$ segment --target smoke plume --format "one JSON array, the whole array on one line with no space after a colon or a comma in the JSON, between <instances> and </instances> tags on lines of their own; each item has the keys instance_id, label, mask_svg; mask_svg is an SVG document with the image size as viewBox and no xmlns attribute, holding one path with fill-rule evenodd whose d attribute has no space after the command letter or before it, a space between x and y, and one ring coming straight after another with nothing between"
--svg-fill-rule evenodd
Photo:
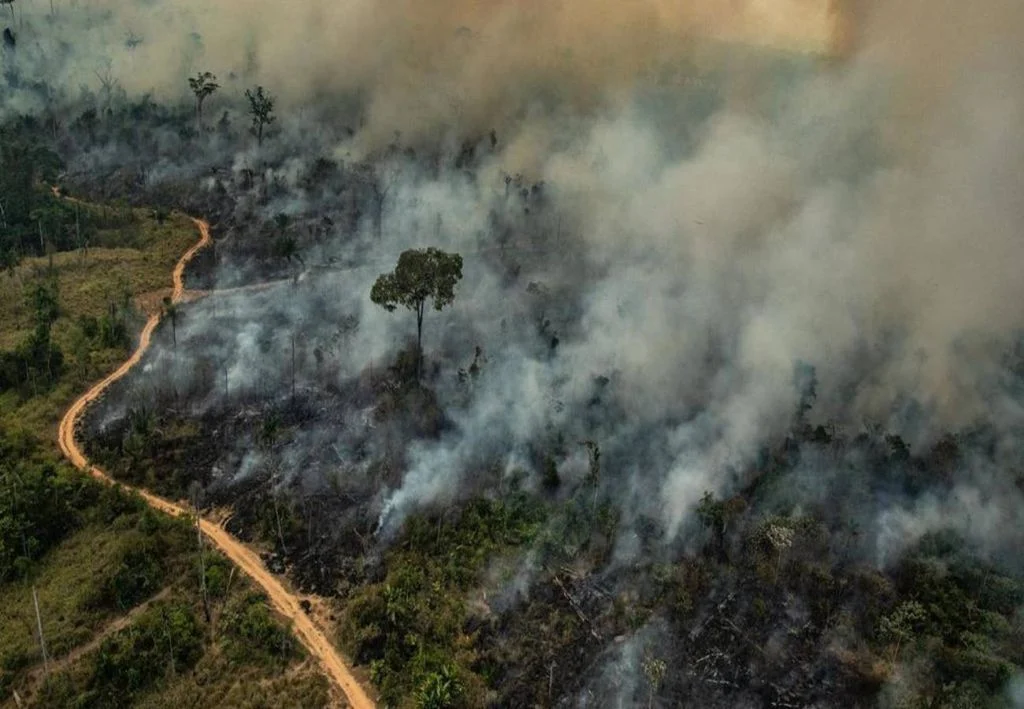
<instances>
[{"instance_id":1,"label":"smoke plume","mask_svg":"<svg viewBox=\"0 0 1024 709\"><path fill-rule=\"evenodd\" d=\"M1022 8L1010 0L936 6L917 1L678 3L661 0L529 2L303 2L57 3L51 33L25 31L8 65L48 76L71 104L78 86L187 101L187 74L214 70L225 85L209 106L242 122L240 88L262 83L280 97L281 127L261 153L242 141L210 136L199 152L169 132L150 164L149 183L205 177L232 193L234 235L241 239L280 212L305 227L330 217L319 238L302 241L304 273L296 282L193 306L182 318L178 347L155 353L150 371L206 395L199 410L221 397L214 371L226 370L224 390L238 395L287 390L291 333L301 333L298 371L306 386L343 386L393 356L411 324L368 303L369 286L405 247L432 244L464 254L467 273L452 311L428 316L427 352L440 368L431 383L449 421L442 432L409 445L400 479L380 494L380 525L392 530L414 506L456 497L480 468L535 472L532 451L554 431L602 445L606 478L636 515L653 515L674 536L705 490L726 491L762 448L786 436L801 397L792 377L797 363L813 365L817 384L812 419L851 428L876 423L918 446L982 423L998 431L1007 460L1014 459L1022 411L1004 360L1024 324L1022 213ZM969 477L953 497L880 512L880 546L970 510L980 498ZM378 237L356 168L369 159L384 200ZM305 181L319 155L335 159L346 175L335 185ZM344 432L321 431L303 440L348 445L373 425L350 423ZM455 374L480 346L488 358L470 393ZM80 156L77 168L94 169L124 161L114 148L95 148ZM1019 516L1020 493L1009 493L985 535ZM216 276L222 286L245 281L245 264L225 257ZM23 85L3 101L7 112L30 109L34 93ZM43 7L24 7L22 28L41 26ZM468 145L474 149L472 171L452 158ZM242 173L255 166L268 189L253 188ZM214 162L228 177L207 178ZM841 46L842 61L821 52ZM299 476L304 455L292 455Z\"/></svg>"}]
</instances>

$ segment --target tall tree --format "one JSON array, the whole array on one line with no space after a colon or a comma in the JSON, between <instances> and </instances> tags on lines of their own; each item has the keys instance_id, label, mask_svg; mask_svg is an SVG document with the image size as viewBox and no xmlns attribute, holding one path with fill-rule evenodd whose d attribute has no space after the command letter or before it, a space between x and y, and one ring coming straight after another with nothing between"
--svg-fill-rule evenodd
<instances>
[{"instance_id":1,"label":"tall tree","mask_svg":"<svg viewBox=\"0 0 1024 709\"><path fill-rule=\"evenodd\" d=\"M34 318L34 330L23 346L27 369L43 364L48 382L54 381L54 368L56 352L51 337L51 328L60 315L58 283L55 277L35 283L26 290L26 304L32 309Z\"/></svg>"},{"instance_id":2,"label":"tall tree","mask_svg":"<svg viewBox=\"0 0 1024 709\"><path fill-rule=\"evenodd\" d=\"M204 101L221 87L216 82L216 76L210 72L200 72L194 77L188 79L190 87L196 98L196 113L198 129L202 130L202 111Z\"/></svg>"},{"instance_id":3,"label":"tall tree","mask_svg":"<svg viewBox=\"0 0 1024 709\"><path fill-rule=\"evenodd\" d=\"M169 319L172 327L172 339L173 345L176 349L176 323L178 316L178 309L172 298L168 297L163 297L163 308L164 316Z\"/></svg>"},{"instance_id":4,"label":"tall tree","mask_svg":"<svg viewBox=\"0 0 1024 709\"><path fill-rule=\"evenodd\" d=\"M250 104L250 114L252 118L252 129L258 140L258 145L262 145L264 128L272 124L277 119L273 114L275 99L261 86L257 86L254 91L246 89L245 94Z\"/></svg>"},{"instance_id":5,"label":"tall tree","mask_svg":"<svg viewBox=\"0 0 1024 709\"><path fill-rule=\"evenodd\" d=\"M417 382L422 377L422 324L427 301L432 299L434 308L437 312L453 302L455 285L462 279L462 257L457 254L449 254L436 248L431 247L423 250L411 249L401 253L394 272L380 275L371 289L371 301L392 312L400 305L416 313L417 327Z\"/></svg>"}]
</instances>

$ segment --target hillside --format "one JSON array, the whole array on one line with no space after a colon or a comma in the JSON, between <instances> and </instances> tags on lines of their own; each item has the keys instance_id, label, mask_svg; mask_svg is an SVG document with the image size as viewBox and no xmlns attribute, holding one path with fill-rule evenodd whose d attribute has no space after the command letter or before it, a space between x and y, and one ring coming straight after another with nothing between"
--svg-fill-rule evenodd
<instances>
[{"instance_id":1,"label":"hillside","mask_svg":"<svg viewBox=\"0 0 1024 709\"><path fill-rule=\"evenodd\" d=\"M3 459L0 555L0 611L3 615L0 664L4 706L173 706L197 696L235 706L256 706L269 698L282 706L327 706L329 686L259 595L218 553L205 549L201 565L193 531L188 521L169 521L149 511L139 499L90 480L61 462L55 439L56 422L80 391L123 359L140 322L138 307L152 307L170 292L170 271L182 252L196 239L191 220L172 214L77 203L72 209L79 227L88 224L88 248L23 259L3 277L4 307L0 315L4 351L21 352L37 333L41 290L54 317L46 316L51 365L24 374L6 353L7 372L0 403ZM203 569L211 617L205 619L199 568ZM42 645L34 612L38 600ZM34 199L61 206L43 193Z\"/></svg>"}]
</instances>

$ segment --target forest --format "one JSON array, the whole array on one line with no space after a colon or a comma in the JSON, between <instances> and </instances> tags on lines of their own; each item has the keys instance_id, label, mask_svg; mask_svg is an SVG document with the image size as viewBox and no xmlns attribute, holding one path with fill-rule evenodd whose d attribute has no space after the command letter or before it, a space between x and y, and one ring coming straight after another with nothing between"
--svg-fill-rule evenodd
<instances>
[{"instance_id":1,"label":"forest","mask_svg":"<svg viewBox=\"0 0 1024 709\"><path fill-rule=\"evenodd\" d=\"M984 12L946 7L913 24L898 1L817 13L795 0L724 10L709 1L680 9L645 0L633 12L601 2L602 18L580 0L534 8L465 2L386 8L374 0L286 9L269 2L4 2L0 129L0 707L601 707L999 709L1024 708L1024 311L1020 310L1021 52L1024 17L1008 0L983 0ZM250 553L275 584L251 573L223 538ZM89 463L78 466L67 450L65 425Z\"/></svg>"}]
</instances>

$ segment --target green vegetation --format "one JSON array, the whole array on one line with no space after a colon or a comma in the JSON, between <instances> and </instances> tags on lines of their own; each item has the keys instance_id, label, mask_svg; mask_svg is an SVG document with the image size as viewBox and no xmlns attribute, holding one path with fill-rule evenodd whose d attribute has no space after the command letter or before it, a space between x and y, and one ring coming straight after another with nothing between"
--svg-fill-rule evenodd
<instances>
[{"instance_id":1,"label":"green vegetation","mask_svg":"<svg viewBox=\"0 0 1024 709\"><path fill-rule=\"evenodd\" d=\"M147 242L141 210L133 210L124 205L90 205L58 197L47 185L55 182L62 167L61 159L41 140L44 132L36 119L25 118L0 126L0 267L9 271L24 258L59 252L79 251L84 255L94 248L126 246L132 248L146 248Z\"/></svg>"},{"instance_id":2,"label":"green vegetation","mask_svg":"<svg viewBox=\"0 0 1024 709\"><path fill-rule=\"evenodd\" d=\"M193 527L188 520L174 520L154 512L140 500L66 470L54 481L79 492L67 505L74 508L71 529L34 563L19 563L25 577L0 585L0 608L5 617L0 629L0 697L12 689L41 707L132 707L144 699L153 706L174 706L160 699L165 690L172 696L196 692L194 671L201 663L216 691L229 695L238 678L231 671L211 676L211 668L227 669L225 661L255 682L272 680L304 656L289 632L270 612L265 601L220 555L206 550L199 566ZM303 685L306 698L318 698L312 707L326 704L326 681L312 668L291 678ZM35 624L31 589L37 588L49 664L44 664ZM204 567L206 586L213 609L211 623L204 620L198 569ZM284 682L279 690L289 696L291 683Z\"/></svg>"},{"instance_id":3,"label":"green vegetation","mask_svg":"<svg viewBox=\"0 0 1024 709\"><path fill-rule=\"evenodd\" d=\"M301 656L300 648L292 634L278 624L267 607L261 594L253 592L235 598L225 606L221 620L220 628L227 638L227 657L238 664L257 662L281 668Z\"/></svg>"},{"instance_id":4,"label":"green vegetation","mask_svg":"<svg viewBox=\"0 0 1024 709\"><path fill-rule=\"evenodd\" d=\"M177 213L161 222L148 211L118 209L125 226L97 232L93 247L87 251L54 253L44 258L27 258L0 278L0 417L0 422L9 430L21 430L38 439L51 437L61 413L77 394L122 362L130 345L132 329L142 322L135 303L171 286L170 272L178 258L198 237L190 220ZM102 212L104 208L82 205L82 212Z\"/></svg>"},{"instance_id":5,"label":"green vegetation","mask_svg":"<svg viewBox=\"0 0 1024 709\"><path fill-rule=\"evenodd\" d=\"M196 237L194 226L184 216L74 203L80 224L103 225L91 232L89 248L24 258L0 277L0 463L0 706L16 706L15 691L23 705L41 707L175 707L215 697L219 706L326 706L329 685L259 595L220 554L206 550L200 565L193 524L156 513L136 497L88 478L61 461L53 439L63 411L87 385L115 367L127 355L132 332L141 321L133 302L135 294L157 308L175 262ZM210 621L205 620L200 570L212 609ZM33 184L33 198L45 202L49 193ZM72 203L52 198L61 210Z\"/></svg>"},{"instance_id":6,"label":"green vegetation","mask_svg":"<svg viewBox=\"0 0 1024 709\"><path fill-rule=\"evenodd\" d=\"M258 86L251 90L247 89L244 94L249 102L249 110L252 121L252 132L257 137L258 145L262 145L265 128L273 124L277 117L273 115L275 100L270 93L265 91L264 86Z\"/></svg>"},{"instance_id":7,"label":"green vegetation","mask_svg":"<svg viewBox=\"0 0 1024 709\"><path fill-rule=\"evenodd\" d=\"M386 560L387 573L382 582L369 585L357 592L346 608L346 618L341 636L358 662L369 665L373 682L380 689L382 701L398 706L414 705L433 708L482 705L487 681L476 672L472 637L463 631L467 617L467 594L478 585L486 563L495 555L529 543L536 536L542 520L543 506L521 494L506 501L479 499L470 502L457 516L432 518L423 514L410 519Z\"/></svg>"},{"instance_id":8,"label":"green vegetation","mask_svg":"<svg viewBox=\"0 0 1024 709\"><path fill-rule=\"evenodd\" d=\"M194 77L189 77L188 82L191 90L194 94L196 98L196 114L197 126L201 131L202 127L202 112L204 101L221 87L216 82L217 77L210 72L200 72Z\"/></svg>"},{"instance_id":9,"label":"green vegetation","mask_svg":"<svg viewBox=\"0 0 1024 709\"><path fill-rule=\"evenodd\" d=\"M457 254L449 254L432 247L422 250L409 249L401 253L394 272L380 275L372 287L370 296L372 301L392 313L399 305L415 312L417 325L418 380L422 373L422 327L426 303L432 300L434 309L440 311L454 301L454 288L462 278L462 257Z\"/></svg>"}]
</instances>

